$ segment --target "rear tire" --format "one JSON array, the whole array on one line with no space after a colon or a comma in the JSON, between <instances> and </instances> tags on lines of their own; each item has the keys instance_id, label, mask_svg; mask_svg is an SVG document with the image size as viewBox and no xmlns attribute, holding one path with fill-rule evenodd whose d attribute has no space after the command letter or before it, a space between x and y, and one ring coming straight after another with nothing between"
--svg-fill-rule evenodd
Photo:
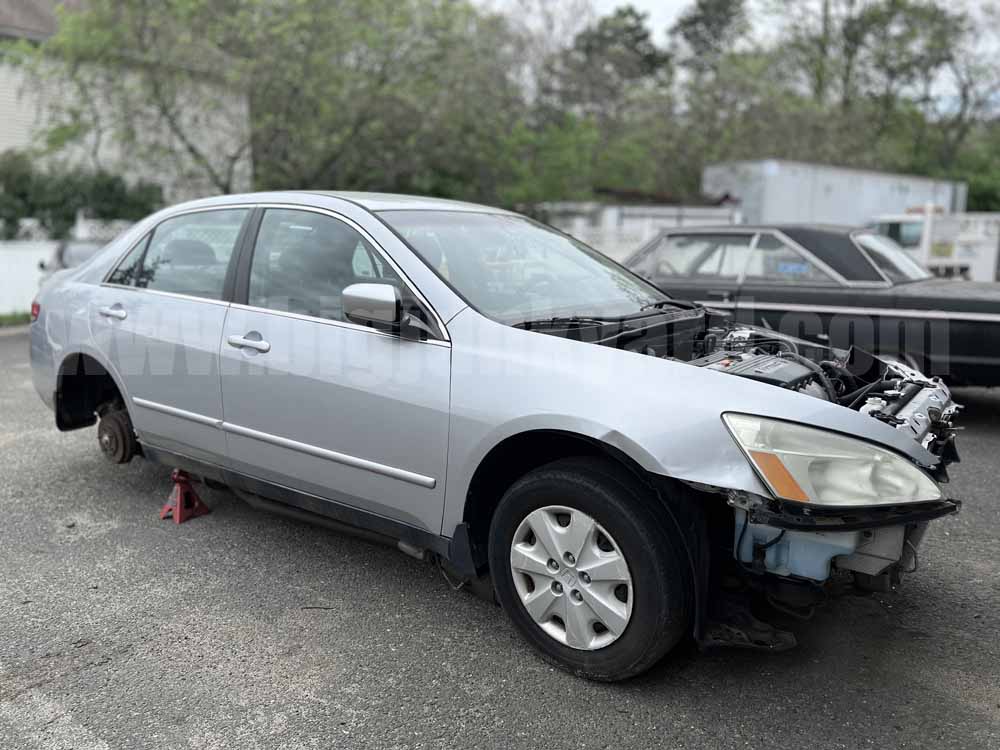
<instances>
[{"instance_id":1,"label":"rear tire","mask_svg":"<svg viewBox=\"0 0 1000 750\"><path fill-rule=\"evenodd\" d=\"M605 459L573 458L550 463L522 477L504 495L491 522L489 558L497 598L520 633L548 662L579 676L602 681L625 680L650 668L686 634L693 617L692 581L684 545L653 492L623 467Z\"/></svg>"}]
</instances>

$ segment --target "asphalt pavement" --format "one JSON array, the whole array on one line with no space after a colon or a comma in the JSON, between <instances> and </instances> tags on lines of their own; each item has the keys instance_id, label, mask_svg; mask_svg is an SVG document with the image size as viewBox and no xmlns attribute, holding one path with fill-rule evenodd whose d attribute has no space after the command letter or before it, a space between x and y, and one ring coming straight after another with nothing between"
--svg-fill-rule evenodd
<instances>
[{"instance_id":1,"label":"asphalt pavement","mask_svg":"<svg viewBox=\"0 0 1000 750\"><path fill-rule=\"evenodd\" d=\"M895 594L837 599L794 628L800 647L782 654L681 647L650 673L621 685L592 684L552 669L529 650L497 607L450 587L435 568L388 548L254 511L227 492L202 490L213 513L180 526L157 518L170 487L169 469L138 460L121 467L108 464L98 453L94 429L61 434L31 386L24 334L0 334L0 747L91 750L107 748L699 748L1000 748L1000 391L959 391L968 408L950 493L966 503L960 515L934 523L922 548L921 567Z\"/></svg>"}]
</instances>

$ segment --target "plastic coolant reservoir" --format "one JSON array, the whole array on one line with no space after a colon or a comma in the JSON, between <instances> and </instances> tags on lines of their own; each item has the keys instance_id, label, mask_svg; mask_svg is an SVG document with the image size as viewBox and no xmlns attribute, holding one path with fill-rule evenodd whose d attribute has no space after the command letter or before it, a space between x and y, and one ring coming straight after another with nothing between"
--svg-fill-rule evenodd
<instances>
[{"instance_id":1,"label":"plastic coolant reservoir","mask_svg":"<svg viewBox=\"0 0 1000 750\"><path fill-rule=\"evenodd\" d=\"M829 576L831 561L834 557L852 554L859 545L861 531L840 532L806 532L787 530L781 540L765 551L764 565L767 571L782 576L798 576L824 582ZM781 529L761 524L749 523L740 544L740 537L746 518L746 512L735 508L735 523L734 550L740 560L747 564L752 564L754 546L765 544L781 535Z\"/></svg>"}]
</instances>

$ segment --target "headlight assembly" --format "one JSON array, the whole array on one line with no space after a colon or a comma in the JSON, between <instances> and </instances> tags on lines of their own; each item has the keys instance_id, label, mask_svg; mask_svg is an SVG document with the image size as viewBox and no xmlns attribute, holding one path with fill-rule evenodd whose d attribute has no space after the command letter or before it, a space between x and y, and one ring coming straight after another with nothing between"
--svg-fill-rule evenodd
<instances>
[{"instance_id":1,"label":"headlight assembly","mask_svg":"<svg viewBox=\"0 0 1000 750\"><path fill-rule=\"evenodd\" d=\"M924 472L901 456L867 442L803 425L744 414L727 413L723 415L725 423L763 481L777 498L821 506L857 506L890 505L940 500L942 494L936 483Z\"/></svg>"}]
</instances>

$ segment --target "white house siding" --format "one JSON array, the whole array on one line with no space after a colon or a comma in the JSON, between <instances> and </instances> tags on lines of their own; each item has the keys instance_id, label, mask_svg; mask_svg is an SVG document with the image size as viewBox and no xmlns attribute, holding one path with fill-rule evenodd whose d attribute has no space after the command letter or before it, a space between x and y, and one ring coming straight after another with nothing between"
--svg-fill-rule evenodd
<instances>
[{"instance_id":1,"label":"white house siding","mask_svg":"<svg viewBox=\"0 0 1000 750\"><path fill-rule=\"evenodd\" d=\"M171 148L172 156L167 156L152 144L172 143L173 138L164 130L147 130L145 141L151 146L142 150L142 158L128 157L109 132L102 135L99 141L91 137L44 158L49 161L104 169L132 181L142 179L162 185L168 204L219 193L219 189L210 182L190 157L174 158L183 149ZM41 148L48 105L70 103L75 89L54 79L41 83L17 67L0 63L0 150ZM230 153L249 137L249 106L247 97L208 84L192 87L189 107L179 113L194 142L216 162L220 154ZM252 184L252 166L250 152L247 148L235 170L232 192L248 191Z\"/></svg>"},{"instance_id":2,"label":"white house siding","mask_svg":"<svg viewBox=\"0 0 1000 750\"><path fill-rule=\"evenodd\" d=\"M9 66L0 64L0 152L12 149L24 148L30 144L36 121L36 106L30 95L22 95L23 78L18 70Z\"/></svg>"}]
</instances>

